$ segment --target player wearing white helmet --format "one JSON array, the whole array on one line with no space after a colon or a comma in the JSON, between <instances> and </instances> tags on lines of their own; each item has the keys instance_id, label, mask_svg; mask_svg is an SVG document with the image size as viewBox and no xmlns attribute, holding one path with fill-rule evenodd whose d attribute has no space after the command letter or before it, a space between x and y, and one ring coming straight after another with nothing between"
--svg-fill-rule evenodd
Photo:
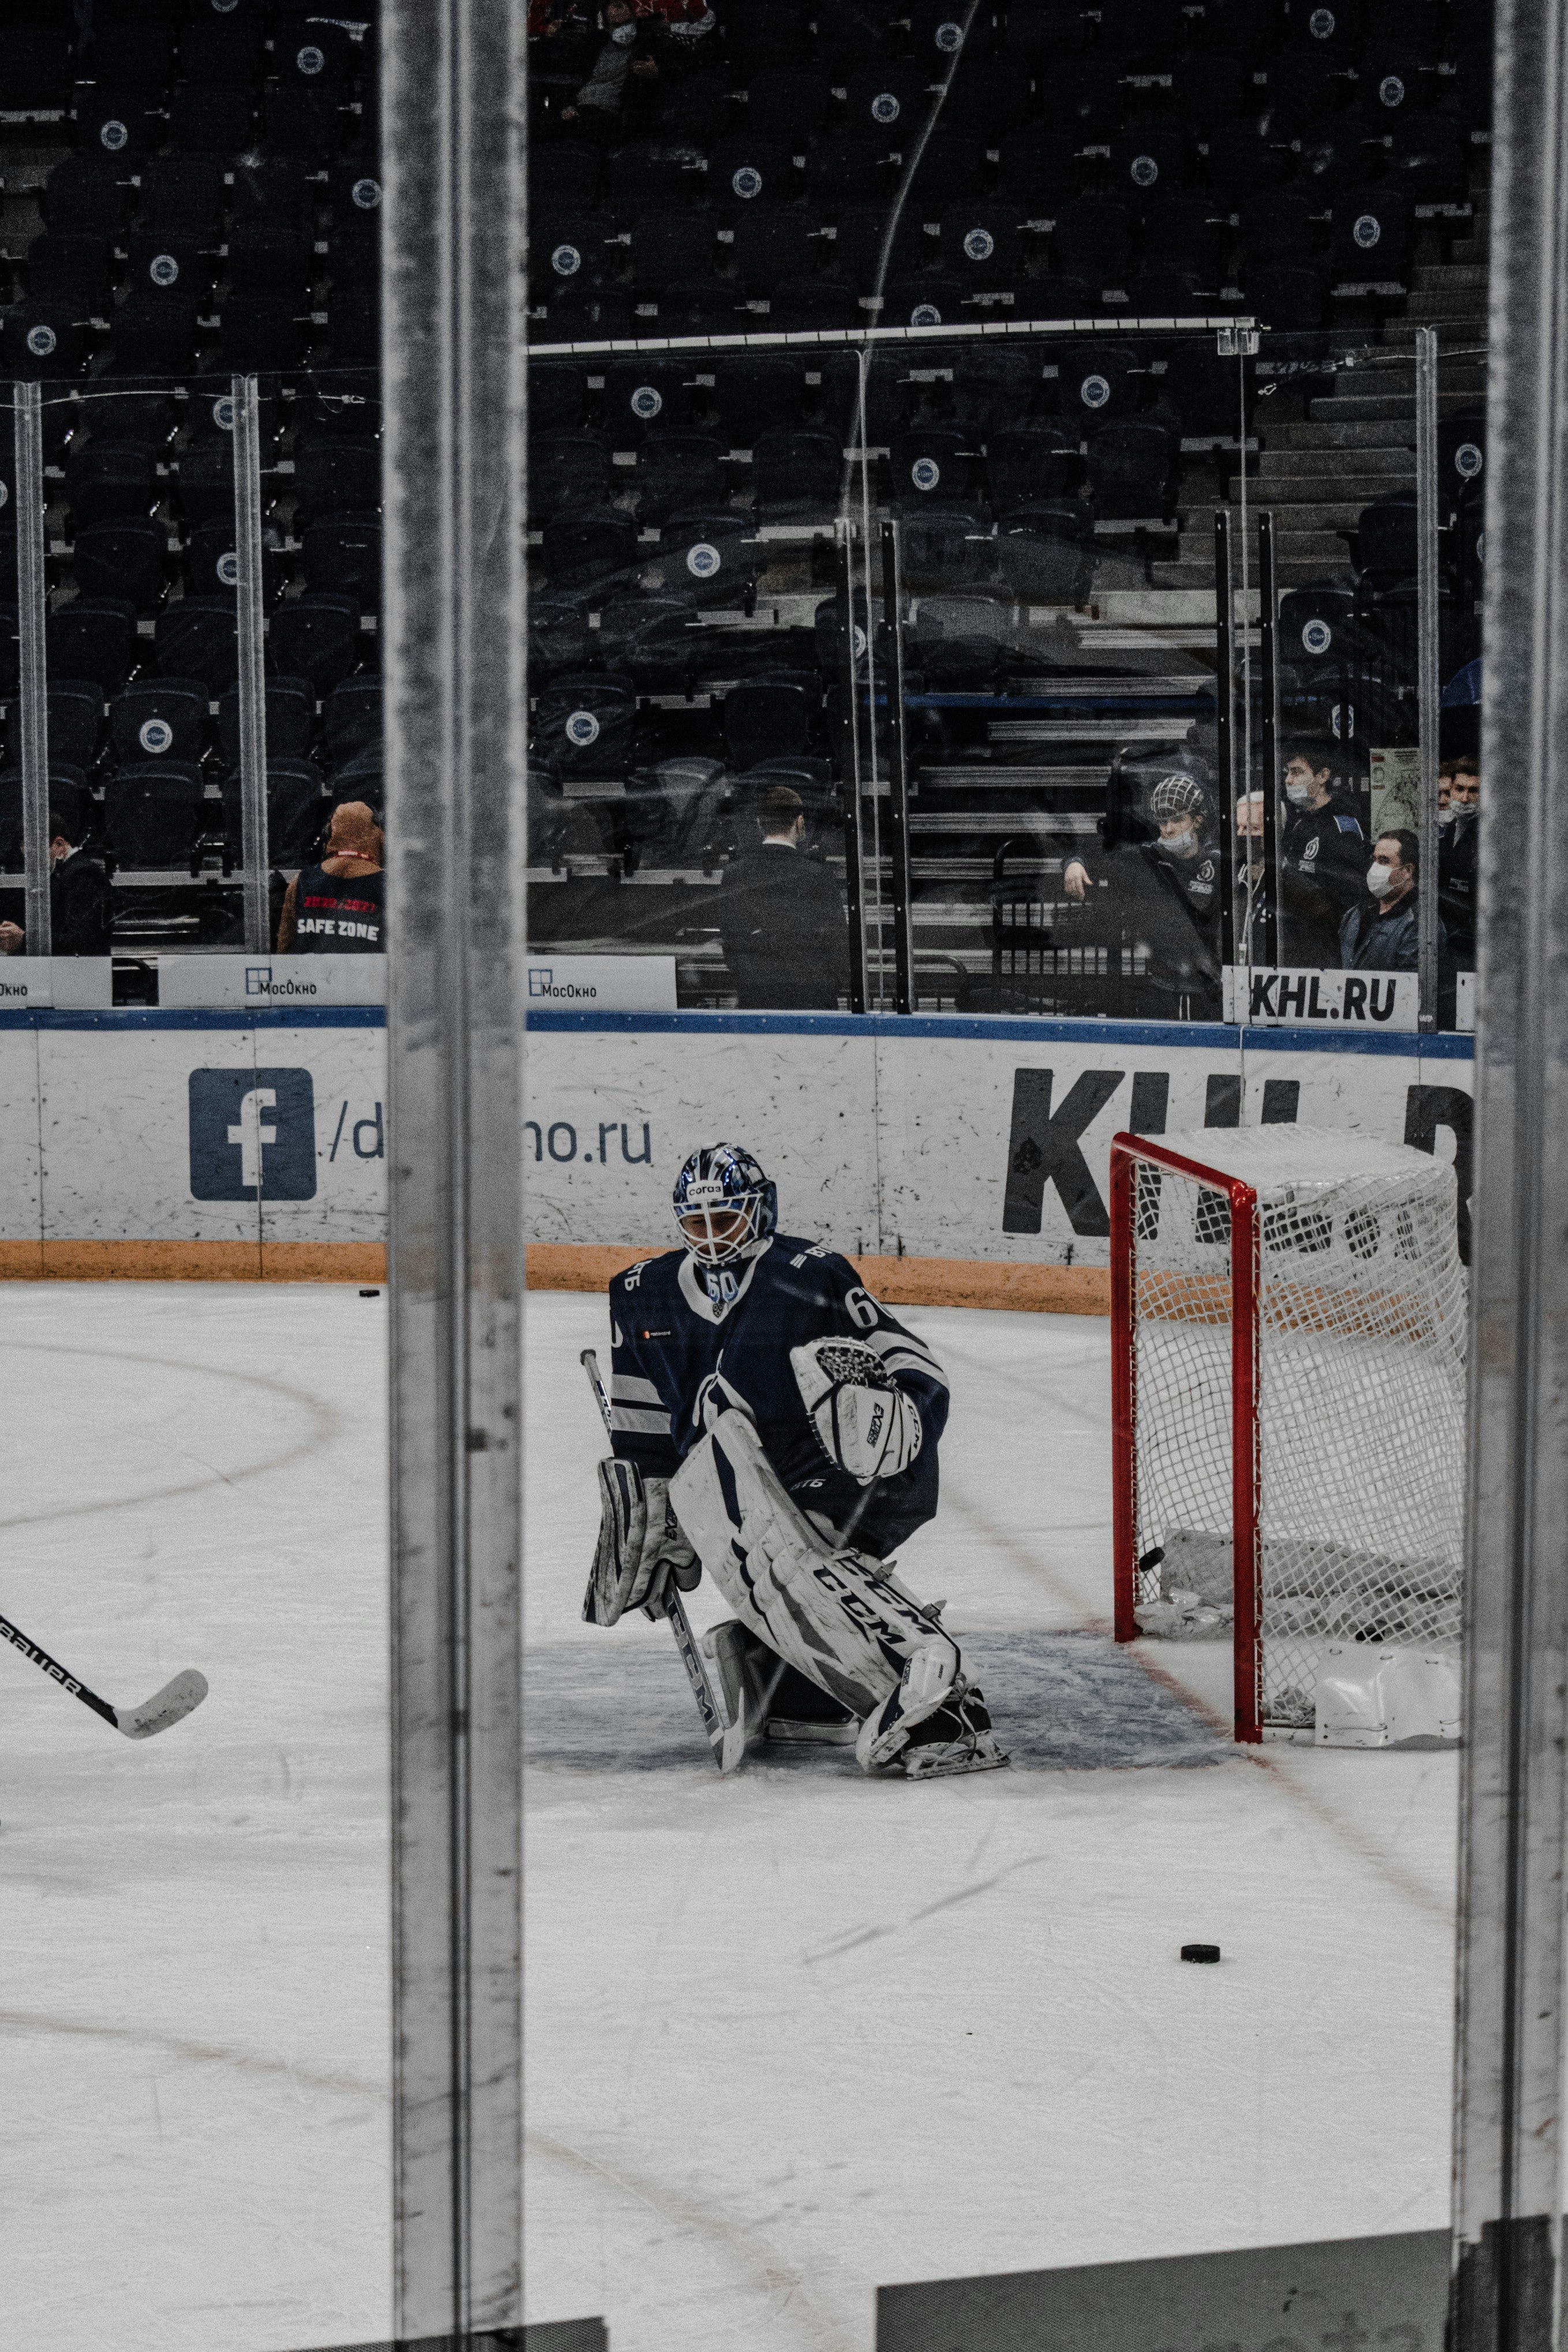
<instances>
[{"instance_id":1,"label":"player wearing white helmet","mask_svg":"<svg viewBox=\"0 0 1568 2352\"><path fill-rule=\"evenodd\" d=\"M932 1351L867 1292L849 1261L820 1243L779 1234L776 1188L746 1150L722 1143L694 1151L678 1175L673 1201L684 1249L645 1260L611 1282L612 1455L601 1467L602 1523L584 1615L602 1624L657 1598L665 1576L689 1587L706 1569L736 1613L702 1641L731 1717L753 1736L852 1742L862 1769L922 1778L994 1767L1007 1761L937 1605L920 1604L894 1574L890 1553L936 1511L938 1448L949 1402L946 1380Z\"/></svg>"}]
</instances>

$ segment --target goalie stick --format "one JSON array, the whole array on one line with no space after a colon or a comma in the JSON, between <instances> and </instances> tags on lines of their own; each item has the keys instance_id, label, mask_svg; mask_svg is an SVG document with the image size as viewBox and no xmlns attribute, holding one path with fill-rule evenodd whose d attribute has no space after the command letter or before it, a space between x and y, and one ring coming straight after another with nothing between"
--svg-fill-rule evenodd
<instances>
[{"instance_id":1,"label":"goalie stick","mask_svg":"<svg viewBox=\"0 0 1568 2352\"><path fill-rule=\"evenodd\" d=\"M120 1708L103 1699L30 1640L8 1620L0 1615L0 1636L90 1709L132 1740L150 1738L177 1723L194 1709L207 1695L208 1684L196 1669L184 1669L139 1706Z\"/></svg>"},{"instance_id":2,"label":"goalie stick","mask_svg":"<svg viewBox=\"0 0 1568 2352\"><path fill-rule=\"evenodd\" d=\"M688 1677L702 1723L721 1775L731 1773L742 1760L746 1744L744 1701L739 1717L733 1723L727 1723L691 1629L680 1591L671 1578L666 1578L664 1591L654 1604L669 1623ZM612 1403L600 1374L595 1349L582 1349L580 1359L588 1378L607 1433L612 1436Z\"/></svg>"}]
</instances>

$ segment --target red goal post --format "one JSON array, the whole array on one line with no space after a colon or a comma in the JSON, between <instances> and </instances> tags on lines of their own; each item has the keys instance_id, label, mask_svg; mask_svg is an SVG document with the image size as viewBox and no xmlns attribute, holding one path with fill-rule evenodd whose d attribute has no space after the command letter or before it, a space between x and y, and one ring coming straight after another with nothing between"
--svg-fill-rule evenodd
<instances>
[{"instance_id":1,"label":"red goal post","mask_svg":"<svg viewBox=\"0 0 1568 2352\"><path fill-rule=\"evenodd\" d=\"M1111 1148L1114 1634L1123 1643L1151 1632L1233 1633L1235 1738L1255 1743L1268 1727L1310 1728L1325 1643L1457 1649L1460 1622L1467 1294L1458 1250L1455 1171L1431 1155L1351 1132L1280 1126L1148 1138L1118 1133Z\"/></svg>"},{"instance_id":2,"label":"red goal post","mask_svg":"<svg viewBox=\"0 0 1568 2352\"><path fill-rule=\"evenodd\" d=\"M1140 1165L1167 1168L1226 1197L1230 1212L1230 1261L1231 1496L1235 1624L1235 1738L1244 1743L1261 1739L1260 1536L1258 1391L1258 1200L1255 1187L1143 1138L1124 1132L1113 1137L1111 1156L1111 1243L1114 1637L1119 1643L1136 1638L1139 1560L1137 1532L1136 1315L1137 1295L1135 1171Z\"/></svg>"}]
</instances>

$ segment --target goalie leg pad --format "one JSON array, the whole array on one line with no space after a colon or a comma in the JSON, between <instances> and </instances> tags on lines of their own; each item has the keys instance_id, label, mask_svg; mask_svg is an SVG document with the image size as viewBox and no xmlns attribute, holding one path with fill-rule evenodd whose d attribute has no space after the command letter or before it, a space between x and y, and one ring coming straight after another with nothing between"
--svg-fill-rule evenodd
<instances>
[{"instance_id":1,"label":"goalie leg pad","mask_svg":"<svg viewBox=\"0 0 1568 2352\"><path fill-rule=\"evenodd\" d=\"M921 1669L933 1682L932 1706L962 1685L957 1648L931 1614L905 1596L859 1553L825 1541L788 1493L768 1460L754 1425L743 1413L725 1412L671 1481L671 1501L685 1536L740 1619L788 1663L860 1719L873 1715L903 1686L906 1664L917 1654L946 1661Z\"/></svg>"}]
</instances>

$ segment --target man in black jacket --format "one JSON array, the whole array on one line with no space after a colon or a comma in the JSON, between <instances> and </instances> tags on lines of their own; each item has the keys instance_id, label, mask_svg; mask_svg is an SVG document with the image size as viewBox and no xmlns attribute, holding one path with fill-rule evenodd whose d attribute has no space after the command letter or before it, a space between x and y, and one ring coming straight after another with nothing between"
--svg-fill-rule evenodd
<instances>
[{"instance_id":1,"label":"man in black jacket","mask_svg":"<svg viewBox=\"0 0 1568 2352\"><path fill-rule=\"evenodd\" d=\"M765 793L759 809L760 845L739 853L726 870L718 893L718 928L741 1009L783 1010L836 1009L849 984L846 917L841 889L831 871L801 848L806 828L803 803L790 787L775 784Z\"/></svg>"},{"instance_id":2,"label":"man in black jacket","mask_svg":"<svg viewBox=\"0 0 1568 2352\"><path fill-rule=\"evenodd\" d=\"M1418 969L1418 838L1413 831L1401 829L1381 834L1373 845L1373 861L1366 870L1364 895L1345 913L1340 931L1341 962L1343 969L1414 972ZM1442 922L1437 923L1437 954L1446 959L1448 940Z\"/></svg>"},{"instance_id":3,"label":"man in black jacket","mask_svg":"<svg viewBox=\"0 0 1568 2352\"><path fill-rule=\"evenodd\" d=\"M106 956L110 954L112 914L110 885L102 864L86 848L72 846L62 816L51 810L49 816L51 950L55 956ZM26 934L21 926L0 920L0 953L10 955L26 952Z\"/></svg>"},{"instance_id":4,"label":"man in black jacket","mask_svg":"<svg viewBox=\"0 0 1568 2352\"><path fill-rule=\"evenodd\" d=\"M1281 892L1283 929L1279 962L1289 967L1332 967L1338 961L1338 936L1344 917L1364 894L1367 856L1362 827L1347 803L1333 793L1331 747L1308 743L1292 748L1283 769L1286 810L1280 845Z\"/></svg>"}]
</instances>

